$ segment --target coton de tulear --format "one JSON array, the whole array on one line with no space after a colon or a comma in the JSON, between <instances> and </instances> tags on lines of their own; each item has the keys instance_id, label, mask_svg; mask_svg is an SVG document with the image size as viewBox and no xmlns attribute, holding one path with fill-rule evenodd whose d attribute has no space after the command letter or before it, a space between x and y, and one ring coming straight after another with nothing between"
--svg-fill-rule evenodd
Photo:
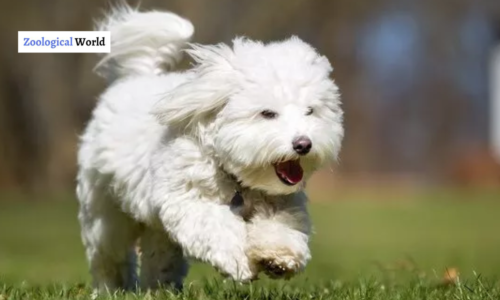
<instances>
[{"instance_id":1,"label":"coton de tulear","mask_svg":"<svg viewBox=\"0 0 500 300\"><path fill-rule=\"evenodd\" d=\"M136 287L151 288L166 285L180 288L188 270L188 257L209 263L225 275L239 282L254 280L261 271L274 278L288 278L301 271L311 258L308 243L311 228L307 211L304 184L314 171L336 160L343 136L342 114L337 85L329 78L332 68L327 59L297 37L267 44L238 37L231 44L203 45L188 43L195 30L190 22L170 12L140 12L125 5L113 10L100 25L99 30L111 31L111 53L104 56L95 70L110 81L110 86L101 96L81 140L78 156L79 168L77 190L82 237L96 289L107 290ZM186 72L170 72L185 50L197 63ZM139 278L137 272L135 245L138 240L142 251Z\"/></svg>"}]
</instances>

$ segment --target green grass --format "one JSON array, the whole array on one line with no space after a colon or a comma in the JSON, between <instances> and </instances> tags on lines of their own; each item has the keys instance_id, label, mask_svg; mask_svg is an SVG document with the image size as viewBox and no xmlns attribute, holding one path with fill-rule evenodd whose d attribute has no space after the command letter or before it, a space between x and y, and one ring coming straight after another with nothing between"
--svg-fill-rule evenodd
<instances>
[{"instance_id":1,"label":"green grass","mask_svg":"<svg viewBox=\"0 0 500 300\"><path fill-rule=\"evenodd\" d=\"M165 290L155 293L140 292L98 297L105 299L329 299L500 299L500 194L491 192L445 193L434 192L409 195L398 201L389 197L382 202L372 195L349 195L340 201L315 203L310 206L315 229L311 245L313 258L304 273L290 281L272 281L264 278L250 285L240 286L230 282L225 282L207 266L195 263L189 275L183 293L175 295ZM91 299L90 280L81 244L76 216L77 207L75 201L26 202L20 201L0 201L0 300L13 299ZM442 281L447 268L454 268L460 272L458 283L446 285ZM330 198L323 194L315 197Z\"/></svg>"}]
</instances>

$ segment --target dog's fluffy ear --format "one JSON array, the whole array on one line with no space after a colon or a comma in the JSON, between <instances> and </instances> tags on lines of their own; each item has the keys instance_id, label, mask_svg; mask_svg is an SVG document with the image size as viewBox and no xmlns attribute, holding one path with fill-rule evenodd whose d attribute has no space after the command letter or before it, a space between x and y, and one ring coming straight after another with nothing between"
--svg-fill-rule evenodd
<instances>
[{"instance_id":1,"label":"dog's fluffy ear","mask_svg":"<svg viewBox=\"0 0 500 300\"><path fill-rule=\"evenodd\" d=\"M216 111L224 106L228 98L234 91L236 86L235 81L235 73L231 61L234 55L233 51L229 46L222 44L211 46L204 46L196 44L191 44L191 49L187 50L188 54L194 59L196 63L194 78L192 78L187 82L175 88L163 97L154 107L153 112L161 124L173 126L186 126L194 123L211 113Z\"/></svg>"}]
</instances>

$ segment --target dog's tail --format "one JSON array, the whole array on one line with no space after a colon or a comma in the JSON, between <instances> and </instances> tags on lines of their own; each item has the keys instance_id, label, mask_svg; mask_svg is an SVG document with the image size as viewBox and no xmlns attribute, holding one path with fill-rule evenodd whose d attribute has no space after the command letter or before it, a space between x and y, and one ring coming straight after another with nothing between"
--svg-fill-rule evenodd
<instances>
[{"instance_id":1,"label":"dog's tail","mask_svg":"<svg viewBox=\"0 0 500 300\"><path fill-rule=\"evenodd\" d=\"M118 78L133 75L153 74L157 75L165 72L174 67L182 56L182 51L190 40L194 32L194 28L191 22L173 13L156 11L142 12L125 4L114 8L102 21L98 23L97 30L102 31L110 31L111 37L111 52L105 55L94 69L100 75L112 81Z\"/></svg>"}]
</instances>

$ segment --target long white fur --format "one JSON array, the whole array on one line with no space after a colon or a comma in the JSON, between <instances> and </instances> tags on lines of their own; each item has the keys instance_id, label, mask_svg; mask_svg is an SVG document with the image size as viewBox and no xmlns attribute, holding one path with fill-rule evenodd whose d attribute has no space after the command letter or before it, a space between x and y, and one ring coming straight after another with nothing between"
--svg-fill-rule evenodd
<instances>
[{"instance_id":1,"label":"long white fur","mask_svg":"<svg viewBox=\"0 0 500 300\"><path fill-rule=\"evenodd\" d=\"M153 11L143 13L123 4L116 7L98 26L97 31L110 31L112 35L111 44L112 52L104 56L96 67L96 71L110 80L135 74L160 74L169 68L173 68L182 56L181 50L185 48L186 44L191 38L194 32L194 27L189 21L173 13Z\"/></svg>"},{"instance_id":2,"label":"long white fur","mask_svg":"<svg viewBox=\"0 0 500 300\"><path fill-rule=\"evenodd\" d=\"M168 72L179 59L193 32L193 25L188 21L170 12L141 12L126 6L113 10L98 28L111 31L112 42L111 51L97 66L97 70L112 83L101 96L81 140L78 156L79 167L77 193L80 205L79 217L85 249L96 289L134 288L137 284L135 244L140 237L142 253L140 285L146 288L154 288L161 284L181 286L188 269L187 259L191 257L207 262L234 280L247 281L254 279L262 271L276 277L289 277L301 271L310 259L309 244L310 224L305 203L304 184L314 171L336 160L343 136L342 115L337 87L329 77L332 69L327 59L319 55L312 47L295 37L284 41L266 44L241 38L234 39L232 46L222 44L210 46L192 45L188 52L197 64L188 72ZM299 158L292 148L292 140L298 136L308 136L314 144L310 153L300 158L304 172L303 183L293 186L284 185L276 176L273 164L282 160ZM242 190L244 207L234 207L231 202L236 190ZM279 116L269 121L259 115L265 109L275 110ZM311 108L315 109L312 115L305 114Z\"/></svg>"}]
</instances>

